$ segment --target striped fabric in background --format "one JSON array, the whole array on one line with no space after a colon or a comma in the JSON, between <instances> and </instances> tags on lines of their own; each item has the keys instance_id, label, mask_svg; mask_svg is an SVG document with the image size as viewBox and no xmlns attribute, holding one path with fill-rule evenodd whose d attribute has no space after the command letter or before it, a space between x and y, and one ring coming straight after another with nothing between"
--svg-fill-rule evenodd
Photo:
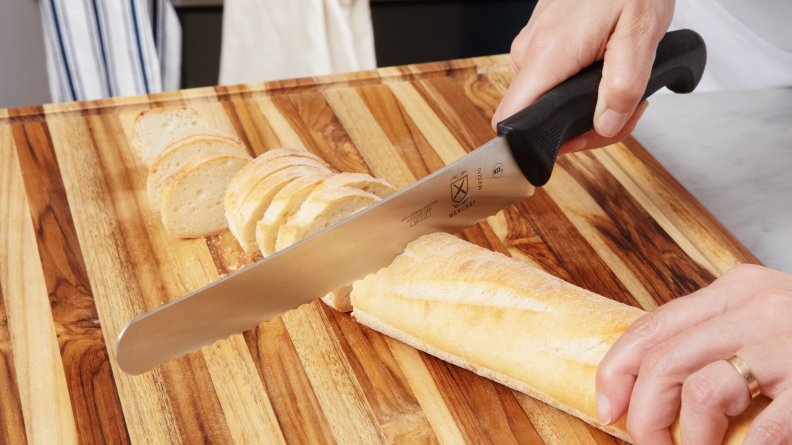
<instances>
[{"instance_id":1,"label":"striped fabric in background","mask_svg":"<svg viewBox=\"0 0 792 445\"><path fill-rule=\"evenodd\" d=\"M180 87L181 47L181 26L170 0L40 0L50 91L53 102L92 100L115 96L125 96L175 90Z\"/></svg>"}]
</instances>

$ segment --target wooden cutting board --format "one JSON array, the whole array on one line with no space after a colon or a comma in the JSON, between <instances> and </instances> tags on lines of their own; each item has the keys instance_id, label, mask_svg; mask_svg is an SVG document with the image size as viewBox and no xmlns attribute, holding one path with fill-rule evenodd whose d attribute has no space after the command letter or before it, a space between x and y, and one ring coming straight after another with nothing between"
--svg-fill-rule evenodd
<instances>
[{"instance_id":1,"label":"wooden cutting board","mask_svg":"<svg viewBox=\"0 0 792 445\"><path fill-rule=\"evenodd\" d=\"M151 214L145 192L146 169L132 154L129 138L135 114L151 107L190 105L216 127L238 134L254 156L281 146L304 148L323 158L339 171L372 173L402 188L451 162L495 136L488 122L514 75L505 55L331 76L0 111L0 373L0 443L258 444L373 443L611 444L619 441L562 412L370 330L317 301L135 378L119 371L112 355L118 333L128 321L252 263L229 233L205 239L185 240L173 238ZM632 138L623 144L559 158L552 180L533 197L463 232L461 238L518 258L584 288L648 310L708 284L734 264L759 263Z\"/></svg>"}]
</instances>

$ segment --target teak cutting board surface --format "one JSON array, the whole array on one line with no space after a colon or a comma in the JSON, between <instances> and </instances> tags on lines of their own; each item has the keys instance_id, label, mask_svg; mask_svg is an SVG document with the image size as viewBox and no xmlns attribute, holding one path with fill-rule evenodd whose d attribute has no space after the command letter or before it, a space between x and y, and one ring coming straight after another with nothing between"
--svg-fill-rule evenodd
<instances>
[{"instance_id":1,"label":"teak cutting board surface","mask_svg":"<svg viewBox=\"0 0 792 445\"><path fill-rule=\"evenodd\" d=\"M133 155L129 138L135 114L150 107L192 105L215 127L239 134L254 156L284 146L308 149L340 171L370 173L403 188L495 137L488 122L514 75L505 55L331 76L0 111L0 421L0 443L258 444L373 443L612 444L619 441L560 411L361 326L318 301L134 378L118 370L112 353L118 333L128 321L252 263L228 232L208 239L183 240L172 237L150 211L145 191L146 169ZM517 258L591 291L648 310L707 285L733 265L758 262L632 138L621 145L560 157L551 181L531 198L463 232L461 238Z\"/></svg>"}]
</instances>

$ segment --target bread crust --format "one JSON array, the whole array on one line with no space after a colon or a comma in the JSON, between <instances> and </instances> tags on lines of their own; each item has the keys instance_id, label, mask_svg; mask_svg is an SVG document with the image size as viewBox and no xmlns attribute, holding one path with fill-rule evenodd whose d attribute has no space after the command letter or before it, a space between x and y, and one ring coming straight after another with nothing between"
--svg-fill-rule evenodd
<instances>
[{"instance_id":1,"label":"bread crust","mask_svg":"<svg viewBox=\"0 0 792 445\"><path fill-rule=\"evenodd\" d=\"M185 143L189 142L192 138L199 137L212 137L224 139L239 145L247 154L250 154L245 143L238 136L222 130L209 128L202 129L187 133L172 140L161 153L163 153L176 144ZM152 163L153 168L154 163Z\"/></svg>"},{"instance_id":2,"label":"bread crust","mask_svg":"<svg viewBox=\"0 0 792 445\"><path fill-rule=\"evenodd\" d=\"M337 175L330 179L325 181L314 189L313 194L317 194L333 188L346 187L358 189L371 193L381 198L385 198L398 191L395 187L384 180L376 178L364 173L348 173L344 172Z\"/></svg>"}]
</instances>

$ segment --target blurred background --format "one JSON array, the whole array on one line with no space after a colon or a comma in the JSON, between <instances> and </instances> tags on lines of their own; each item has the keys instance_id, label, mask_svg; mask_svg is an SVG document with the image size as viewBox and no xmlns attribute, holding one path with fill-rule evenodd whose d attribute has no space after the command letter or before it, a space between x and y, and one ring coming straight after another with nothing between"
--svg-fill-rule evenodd
<instances>
[{"instance_id":1,"label":"blurred background","mask_svg":"<svg viewBox=\"0 0 792 445\"><path fill-rule=\"evenodd\" d=\"M376 65L381 67L505 53L509 52L511 42L530 17L536 2L521 0L434 0L370 0L371 21L373 28ZM2 0L0 4L0 68L0 109L53 102L48 82L44 32L39 0ZM179 87L188 88L217 85L220 69L224 9L223 0L171 0L181 26L182 41Z\"/></svg>"}]
</instances>

